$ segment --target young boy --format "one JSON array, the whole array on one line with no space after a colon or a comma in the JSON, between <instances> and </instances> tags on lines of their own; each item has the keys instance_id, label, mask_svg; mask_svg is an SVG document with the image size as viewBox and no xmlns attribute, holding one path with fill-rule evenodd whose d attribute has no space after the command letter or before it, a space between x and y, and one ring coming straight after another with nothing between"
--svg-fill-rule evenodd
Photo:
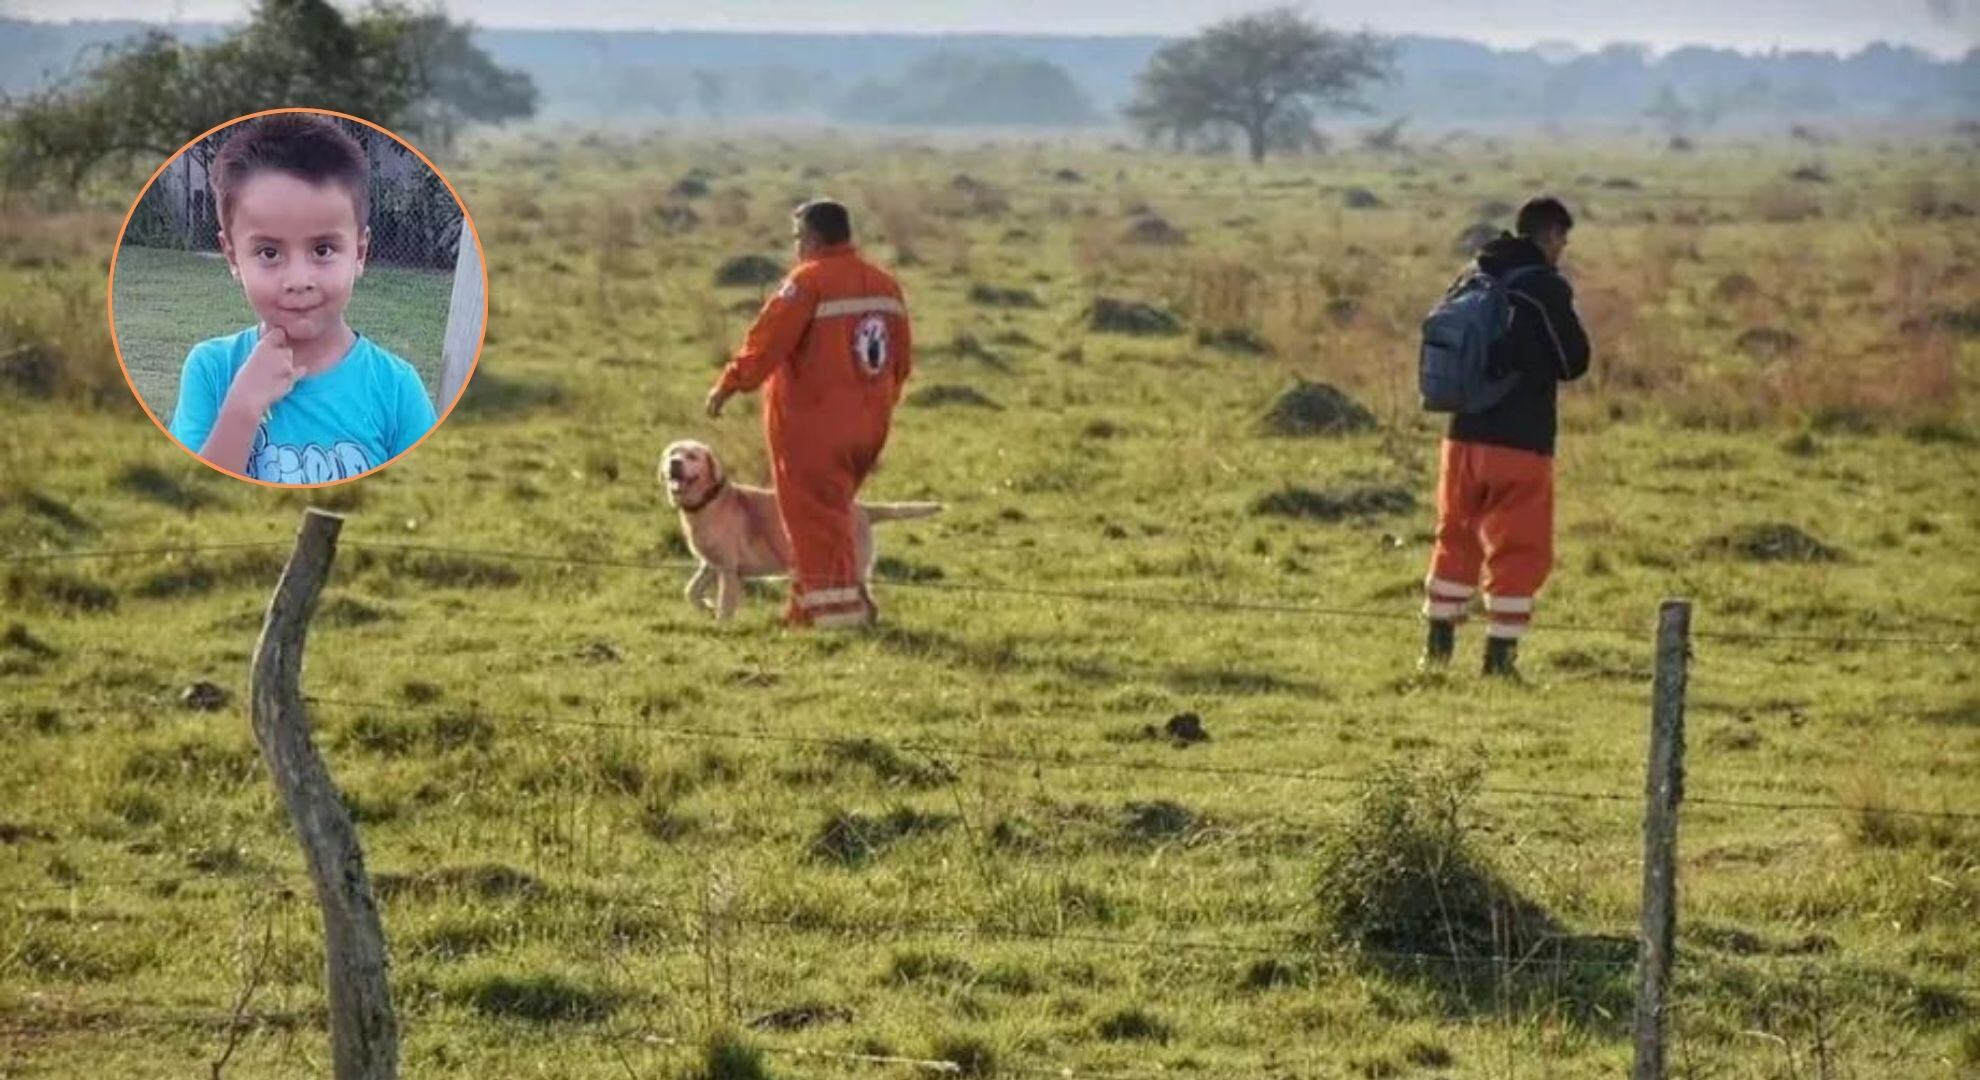
<instances>
[{"instance_id":1,"label":"young boy","mask_svg":"<svg viewBox=\"0 0 1980 1080\"><path fill-rule=\"evenodd\" d=\"M307 484L347 479L378 467L414 445L435 423L435 411L413 366L350 329L344 312L368 254L368 160L360 144L328 118L307 113L277 113L239 124L210 167L222 253L260 322L256 326L195 345L186 361L170 430L174 437L215 466L250 478L282 484Z\"/></svg>"}]
</instances>

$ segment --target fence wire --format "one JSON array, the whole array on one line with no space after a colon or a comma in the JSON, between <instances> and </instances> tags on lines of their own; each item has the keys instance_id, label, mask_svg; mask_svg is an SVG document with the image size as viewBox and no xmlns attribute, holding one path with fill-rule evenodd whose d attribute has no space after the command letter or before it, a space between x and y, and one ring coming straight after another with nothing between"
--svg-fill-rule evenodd
<instances>
[{"instance_id":1,"label":"fence wire","mask_svg":"<svg viewBox=\"0 0 1980 1080\"><path fill-rule=\"evenodd\" d=\"M726 913L718 923L886 941L925 936L1075 945L1181 955L1277 957L1310 952L1327 961L1364 960L1388 964L1490 968L1503 976L1533 967L1599 970L1619 975L1635 968L1635 962L1537 952L1521 957L1371 950L1347 954L1318 951L1314 941L1298 933L1204 940L1157 928L1142 935L1058 928L1049 931L939 919L819 921L815 918ZM1417 621L1414 612L1349 609L1287 601L1144 595L1101 590L1024 587L991 582L932 581L882 577L890 587L1171 610ZM1038 769L1113 769L1351 786L1366 778L1324 770L1164 762L1046 753L1012 753L919 740L899 745L900 750L932 757ZM619 730L689 739L760 741L817 748L833 748L869 736L785 734L516 711L491 712L469 704L480 715L527 727ZM67 896L129 890L172 890L219 880L293 897L312 887L304 877L272 874L230 879L160 874L0 887L0 897ZM606 557L365 539L343 539L353 549L508 561L654 571L692 567L684 560ZM1980 822L1980 810L1894 807L1739 795L1690 794L1684 804L1769 813L1870 814ZM1945 620L1961 636L1693 630L1692 637L1728 641L1818 643L1841 648L1865 645L1957 650L1973 645L1973 625ZM78 559L151 558L286 547L287 539L0 555L0 563L22 565ZM315 1022L315 1011L277 1013L161 1011L147 1021L123 1012L117 1019L119 1028L155 1023L234 1029ZM948 1074L964 1071L955 1061L772 1045L760 1046L767 1055ZM1819 966L1808 957L1706 957L1680 946L1678 968L1695 971L1699 963L1762 964L1830 978L1870 980L1871 974L1830 959ZM1637 803L1642 793L1491 784L1480 793L1498 796L1584 802ZM1011 1062L998 1068L1012 1074L1115 1080L1169 1075L1158 1063L1144 1063L1156 1071L1098 1072L1063 1065ZM576 894L579 903L665 912L692 929L708 913L691 905L643 898ZM577 1031L585 1039L677 1048L699 1045L693 1035L619 1029ZM407 713L430 712L441 707L310 695L311 706ZM1548 627L1569 633L1641 635L1647 628L1565 623ZM1635 946L1633 934L1562 934L1553 941ZM493 1018L474 1023L416 1015L407 1018L412 1025L481 1028ZM1945 980L1934 985L1958 993L1980 992L1980 985ZM157 702L85 707L91 711L125 712Z\"/></svg>"},{"instance_id":2,"label":"fence wire","mask_svg":"<svg viewBox=\"0 0 1980 1080\"><path fill-rule=\"evenodd\" d=\"M982 581L943 581L877 573L873 581L891 588L937 592L984 594L1140 608L1285 615L1419 623L1422 617L1413 610L1349 608L1278 599L1254 600L1191 596L1162 596L1102 590L1037 587ZM617 557L396 541L345 536L338 541L341 547L487 560L652 571L693 569L699 564L683 559ZM1695 628L1689 633L1693 639L1826 645L1831 647L1886 646L1955 651L1980 644L1980 624L1935 617L1930 621L1956 631L1956 636L1871 633L1834 633ZM259 548L286 548L293 542L285 538L203 544L50 552L23 552L0 555L0 563L27 564L72 560L137 558ZM1649 626L1546 621L1542 624L1549 632L1633 636L1647 635Z\"/></svg>"},{"instance_id":3,"label":"fence wire","mask_svg":"<svg viewBox=\"0 0 1980 1080\"><path fill-rule=\"evenodd\" d=\"M548 710L493 710L471 702L466 705L424 704L306 695L304 699L311 706L430 716L466 709L481 717L522 727L601 730L706 741L759 742L829 750L868 740L935 759L967 760L1039 770L1105 770L1262 779L1357 788L1372 779L1368 775L1282 767L1201 764L1073 755L1067 752L1023 753L995 751L925 740L895 743L878 735L861 732L803 735L760 730L724 729L650 721L549 715ZM1852 814L1980 822L1980 809L1960 808L1929 809L1868 803L1829 802L1803 798L1770 799L1744 795L1695 794L1687 791L1682 804L1789 814ZM1487 784L1477 788L1482 795L1564 802L1635 804L1644 800L1641 791L1606 791L1527 785ZM52 708L95 715L124 715L164 705L158 700L136 700L119 704L61 705ZM31 719L38 711L30 707L6 713L9 720Z\"/></svg>"}]
</instances>

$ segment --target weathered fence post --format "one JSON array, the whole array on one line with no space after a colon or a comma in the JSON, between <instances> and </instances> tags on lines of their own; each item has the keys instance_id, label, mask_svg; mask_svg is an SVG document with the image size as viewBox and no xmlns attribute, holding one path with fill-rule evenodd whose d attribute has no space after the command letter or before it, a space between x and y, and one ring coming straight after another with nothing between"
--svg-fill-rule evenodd
<instances>
[{"instance_id":1,"label":"weathered fence post","mask_svg":"<svg viewBox=\"0 0 1980 1080\"><path fill-rule=\"evenodd\" d=\"M1666 1002L1672 965L1676 925L1676 845L1679 807L1684 785L1684 710L1689 650L1690 602L1683 600L1665 600L1660 607L1657 633L1650 741L1646 783L1641 928L1635 1020L1635 1054L1632 1080L1661 1080L1666 1074Z\"/></svg>"},{"instance_id":2,"label":"weathered fence post","mask_svg":"<svg viewBox=\"0 0 1980 1080\"><path fill-rule=\"evenodd\" d=\"M337 1080L395 1080L398 1073L398 1032L389 990L385 941L356 829L311 737L299 681L308 624L331 566L342 517L312 508L305 511L297 541L269 605L251 667L249 683L251 726L300 840L323 915L333 1075Z\"/></svg>"},{"instance_id":3,"label":"weathered fence post","mask_svg":"<svg viewBox=\"0 0 1980 1080\"><path fill-rule=\"evenodd\" d=\"M485 299L483 263L475 235L464 219L460 237L449 310L442 346L443 369L440 393L436 403L437 410L444 415L452 405L470 375L481 342L485 320Z\"/></svg>"}]
</instances>

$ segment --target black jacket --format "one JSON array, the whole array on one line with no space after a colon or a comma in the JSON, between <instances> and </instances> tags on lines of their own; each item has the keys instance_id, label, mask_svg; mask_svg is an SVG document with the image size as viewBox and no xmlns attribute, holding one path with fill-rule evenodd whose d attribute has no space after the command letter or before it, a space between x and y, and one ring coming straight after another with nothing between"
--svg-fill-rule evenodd
<instances>
[{"instance_id":1,"label":"black jacket","mask_svg":"<svg viewBox=\"0 0 1980 1080\"><path fill-rule=\"evenodd\" d=\"M1522 374L1504 399L1486 412L1453 415L1447 436L1457 441L1504 446L1552 456L1557 432L1556 383L1576 380L1588 371L1591 346L1574 308L1572 288L1563 276L1551 268L1525 277L1516 284L1511 301L1512 317L1508 333L1492 346L1488 371L1493 376L1516 370ZM1495 276L1520 266L1545 265L1545 256L1531 240L1506 234L1486 244L1477 255L1478 269Z\"/></svg>"}]
</instances>

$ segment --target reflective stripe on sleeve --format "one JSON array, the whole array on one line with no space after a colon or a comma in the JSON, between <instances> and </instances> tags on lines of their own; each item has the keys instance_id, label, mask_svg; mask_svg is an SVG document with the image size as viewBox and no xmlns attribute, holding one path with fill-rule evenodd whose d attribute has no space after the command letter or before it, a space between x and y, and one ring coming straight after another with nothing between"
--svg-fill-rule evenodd
<instances>
[{"instance_id":1,"label":"reflective stripe on sleeve","mask_svg":"<svg viewBox=\"0 0 1980 1080\"><path fill-rule=\"evenodd\" d=\"M816 305L813 315L814 319L846 315L881 313L906 316L906 308L899 299L887 296L868 296L822 301Z\"/></svg>"}]
</instances>

